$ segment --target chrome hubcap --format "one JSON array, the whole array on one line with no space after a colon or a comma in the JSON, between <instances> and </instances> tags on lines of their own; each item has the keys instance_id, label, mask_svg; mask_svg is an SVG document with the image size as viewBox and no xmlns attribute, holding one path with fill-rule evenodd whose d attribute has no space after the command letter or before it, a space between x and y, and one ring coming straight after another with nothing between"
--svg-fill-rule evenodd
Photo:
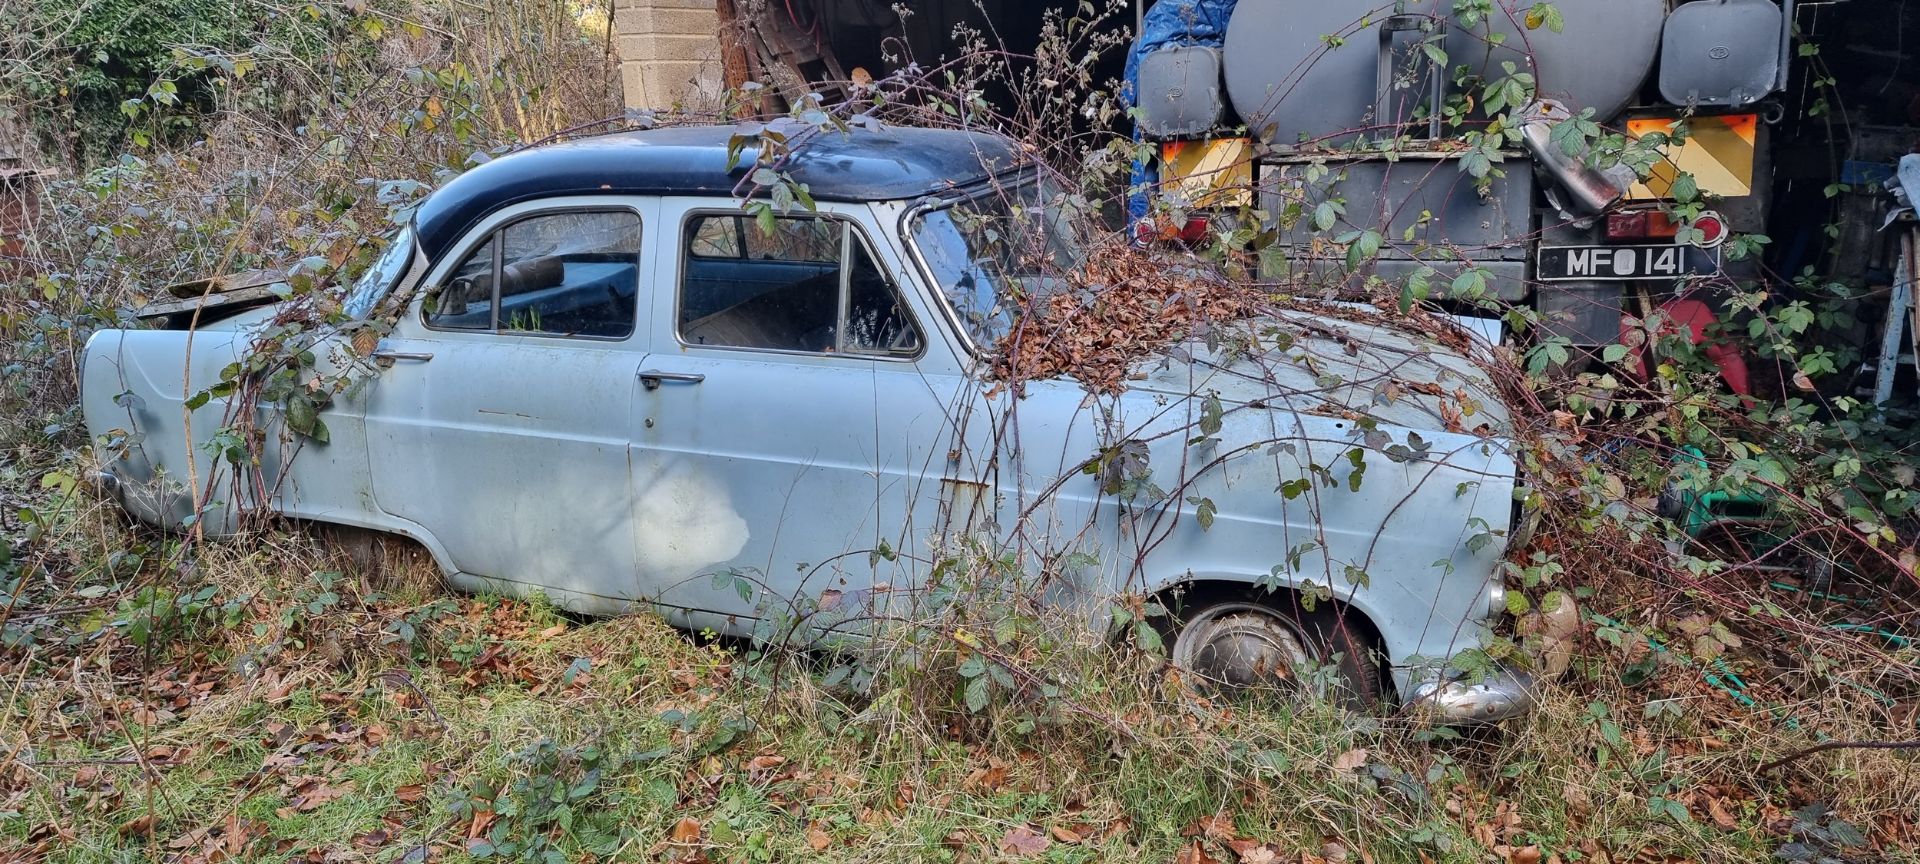
<instances>
[{"instance_id":1,"label":"chrome hubcap","mask_svg":"<svg viewBox=\"0 0 1920 864\"><path fill-rule=\"evenodd\" d=\"M1297 687L1300 671L1318 660L1294 624L1263 605L1235 603L1211 607L1187 622L1175 639L1171 658L1176 666L1214 682L1237 688L1262 686Z\"/></svg>"}]
</instances>

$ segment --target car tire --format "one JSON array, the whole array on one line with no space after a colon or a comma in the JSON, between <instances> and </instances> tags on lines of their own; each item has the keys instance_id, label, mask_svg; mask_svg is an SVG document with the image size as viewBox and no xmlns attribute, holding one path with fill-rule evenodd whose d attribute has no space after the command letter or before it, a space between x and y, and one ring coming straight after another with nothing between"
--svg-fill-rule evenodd
<instances>
[{"instance_id":1,"label":"car tire","mask_svg":"<svg viewBox=\"0 0 1920 864\"><path fill-rule=\"evenodd\" d=\"M1379 645L1369 629L1323 600L1311 611L1301 607L1293 595L1234 593L1188 595L1169 608L1169 631L1163 633L1173 665L1209 685L1233 690L1279 692L1298 700L1313 670L1320 669L1321 694L1332 703L1354 711L1369 711L1380 703L1382 690Z\"/></svg>"}]
</instances>

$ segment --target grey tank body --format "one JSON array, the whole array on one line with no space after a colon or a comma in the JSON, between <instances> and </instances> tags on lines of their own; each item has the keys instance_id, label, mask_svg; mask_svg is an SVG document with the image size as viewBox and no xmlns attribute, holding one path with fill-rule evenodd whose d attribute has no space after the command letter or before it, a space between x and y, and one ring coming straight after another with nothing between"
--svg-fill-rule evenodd
<instances>
[{"instance_id":1,"label":"grey tank body","mask_svg":"<svg viewBox=\"0 0 1920 864\"><path fill-rule=\"evenodd\" d=\"M1222 64L1229 101L1256 136L1278 146L1343 144L1359 134L1405 121L1424 88L1398 88L1385 112L1378 109L1383 38L1392 42L1395 57L1417 52L1418 31L1382 32L1394 4L1360 0L1243 0L1235 8L1226 33ZM1667 12L1666 0L1559 0L1554 5L1565 19L1561 32L1525 26L1532 0L1495 0L1491 16L1469 25L1453 15L1453 0L1407 0L1404 14L1447 19L1444 45L1450 67L1467 65L1486 78L1504 77L1507 61L1536 76L1539 96L1556 99L1576 111L1592 107L1598 120L1609 120L1631 104L1655 63ZM1392 75L1403 72L1406 64L1396 62Z\"/></svg>"}]
</instances>

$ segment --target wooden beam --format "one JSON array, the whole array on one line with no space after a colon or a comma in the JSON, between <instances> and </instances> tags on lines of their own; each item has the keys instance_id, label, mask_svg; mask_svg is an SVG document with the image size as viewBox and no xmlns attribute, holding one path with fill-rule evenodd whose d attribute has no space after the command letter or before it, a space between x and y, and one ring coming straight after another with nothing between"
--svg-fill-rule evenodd
<instances>
[{"instance_id":1,"label":"wooden beam","mask_svg":"<svg viewBox=\"0 0 1920 864\"><path fill-rule=\"evenodd\" d=\"M751 79L744 22L740 17L736 8L735 0L715 0L724 87L731 93L738 93L743 85ZM765 114L764 98L757 95L749 104L743 104L736 109L736 113L748 115Z\"/></svg>"}]
</instances>

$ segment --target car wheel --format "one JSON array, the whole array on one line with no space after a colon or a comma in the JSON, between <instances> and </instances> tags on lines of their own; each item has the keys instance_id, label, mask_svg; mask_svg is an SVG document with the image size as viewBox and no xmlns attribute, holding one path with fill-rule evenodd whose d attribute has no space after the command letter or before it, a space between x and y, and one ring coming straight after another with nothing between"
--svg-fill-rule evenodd
<instances>
[{"instance_id":1,"label":"car wheel","mask_svg":"<svg viewBox=\"0 0 1920 864\"><path fill-rule=\"evenodd\" d=\"M1368 710L1379 702L1381 688L1376 640L1326 603L1312 611L1245 599L1189 600L1190 607L1176 615L1170 650L1172 664L1205 681L1234 690L1275 692L1296 699L1315 693L1351 710Z\"/></svg>"}]
</instances>

